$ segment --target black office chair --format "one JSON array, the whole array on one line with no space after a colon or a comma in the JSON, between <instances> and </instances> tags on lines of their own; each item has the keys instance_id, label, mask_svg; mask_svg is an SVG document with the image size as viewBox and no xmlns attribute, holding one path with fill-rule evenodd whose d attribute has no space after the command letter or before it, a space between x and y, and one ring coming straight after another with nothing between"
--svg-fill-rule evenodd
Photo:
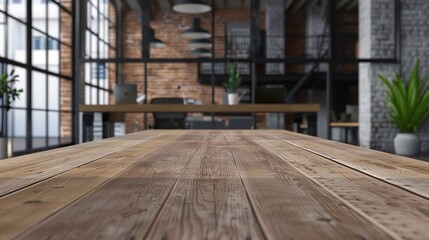
<instances>
[{"instance_id":1,"label":"black office chair","mask_svg":"<svg viewBox=\"0 0 429 240\"><path fill-rule=\"evenodd\" d=\"M155 123L153 127L155 129L186 129L185 120L187 113L154 113L156 112L152 113L155 120ZM154 98L151 100L151 104L184 104L184 102L183 98Z\"/></svg>"}]
</instances>

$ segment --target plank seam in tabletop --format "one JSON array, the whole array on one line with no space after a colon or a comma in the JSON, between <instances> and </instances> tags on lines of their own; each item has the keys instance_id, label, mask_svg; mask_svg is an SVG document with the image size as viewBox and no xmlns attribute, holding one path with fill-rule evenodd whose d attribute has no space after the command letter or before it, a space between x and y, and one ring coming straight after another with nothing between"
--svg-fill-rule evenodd
<instances>
[{"instance_id":1,"label":"plank seam in tabletop","mask_svg":"<svg viewBox=\"0 0 429 240\"><path fill-rule=\"evenodd\" d=\"M260 221L261 227L269 239L277 238L320 239L366 238L370 237L382 239L392 239L391 235L376 225L372 225L356 211L345 205L334 195L324 189L279 157L258 144L250 140L247 134L233 134L226 137L237 165L241 172L241 177L248 191L253 191L251 196L249 192L250 201ZM273 189L266 189L268 185ZM284 223L279 226L278 221ZM233 137L238 137L238 141Z\"/></svg>"},{"instance_id":2,"label":"plank seam in tabletop","mask_svg":"<svg viewBox=\"0 0 429 240\"><path fill-rule=\"evenodd\" d=\"M365 169L361 169L355 166L351 166L353 165L340 160L342 159L338 159L334 157L326 155L326 154L318 152L307 147L302 146L297 143L292 142L278 137L270 134L269 136L282 141L296 147L306 151L312 153L341 165L349 168L371 177L389 184L404 190L408 192L412 193L429 200L429 192L423 191L421 191L417 189L413 189L408 186L404 186L404 185L399 183L393 179L389 178L385 178L377 175ZM416 174L422 174L417 172L416 172ZM407 169L403 168L405 169L403 170L409 170Z\"/></svg>"},{"instance_id":3,"label":"plank seam in tabletop","mask_svg":"<svg viewBox=\"0 0 429 240\"><path fill-rule=\"evenodd\" d=\"M128 139L132 139L136 134L128 134L123 136L95 141L87 142L79 144L79 149L76 150L76 145L73 145L65 147L58 148L37 153L25 155L17 157L6 159L0 161L0 174L13 170L17 168L27 167L38 163L34 158L36 155L38 159L43 157L45 161L50 160L61 157L66 156L71 153L77 153L82 152L101 145L114 143L116 141L123 139L123 140Z\"/></svg>"},{"instance_id":4,"label":"plank seam in tabletop","mask_svg":"<svg viewBox=\"0 0 429 240\"><path fill-rule=\"evenodd\" d=\"M422 161L417 161L413 159L384 152L352 145L345 143L316 137L294 132L289 131L266 131L271 135L275 136L283 140L287 140L292 142L296 141L300 142L304 141L319 144L324 144L324 146L328 145L327 148L332 148L332 145L335 145L337 151L339 147L340 148L346 148L350 151L346 152L349 154L352 150L352 156L365 151L365 156L370 155L376 155L380 158L385 160L388 159L391 164L396 167L404 169L408 171L413 171L419 173L429 174L429 163ZM287 135L287 138L282 138ZM283 134L278 134L280 132Z\"/></svg>"},{"instance_id":5,"label":"plank seam in tabletop","mask_svg":"<svg viewBox=\"0 0 429 240\"><path fill-rule=\"evenodd\" d=\"M286 140L282 140L285 142L289 144L299 148L317 155L329 160L333 161L341 165L349 168L356 171L371 177L384 182L391 185L406 191L417 195L428 200L429 200L429 193L423 193L409 188L405 186L400 185L394 181L380 177L372 173L365 170L362 170L356 167L352 166L351 166L347 163L342 162L333 157L320 153L305 147L300 146L300 145L289 142Z\"/></svg>"},{"instance_id":6,"label":"plank seam in tabletop","mask_svg":"<svg viewBox=\"0 0 429 240\"><path fill-rule=\"evenodd\" d=\"M155 225L151 227L146 239L187 239L191 238L198 239L246 239L250 237L254 239L262 239L263 235L246 194L240 178L239 172L234 163L233 158L222 132L218 131L209 131L181 175L157 217L154 221Z\"/></svg>"},{"instance_id":7,"label":"plank seam in tabletop","mask_svg":"<svg viewBox=\"0 0 429 240\"><path fill-rule=\"evenodd\" d=\"M273 238L269 238L268 233L269 232L266 228L264 224L261 223L260 219L261 217L255 209L254 203L251 200L250 196L243 179L244 177L238 166L237 161L228 141L225 135L223 135L228 147L230 152L231 152L235 167L236 167L240 177L240 181L242 185L245 190L246 196L247 199L250 204L252 212L256 218L256 220L258 224L265 239L271 239Z\"/></svg>"},{"instance_id":8,"label":"plank seam in tabletop","mask_svg":"<svg viewBox=\"0 0 429 240\"><path fill-rule=\"evenodd\" d=\"M185 170L191 161L191 160L197 151L204 139L207 134L208 133L204 133L204 135L200 140L198 143L198 144L194 149L192 153L187 160L179 175L175 181L173 185L169 191L166 197L162 203L160 207L156 213L154 218L145 234L144 235L143 239L147 239L149 234L150 234L151 230L152 229L159 218L161 213L171 196L171 194L175 188L179 180L182 176Z\"/></svg>"},{"instance_id":9,"label":"plank seam in tabletop","mask_svg":"<svg viewBox=\"0 0 429 240\"><path fill-rule=\"evenodd\" d=\"M400 236L388 228L386 227L378 221L374 219L355 206L344 199L337 194L326 187L311 176L302 171L298 168L291 164L275 151L268 147L258 141L251 140L261 146L270 152L274 154L283 160L290 165L299 172L304 175L316 184L334 196L338 199L343 203L356 212L364 218L372 223L385 232L391 237L398 240L402 239ZM307 151L307 150L292 145L292 146L302 150ZM315 153L310 152L311 155ZM347 167L348 168L347 166L342 165L343 167ZM320 157L322 156L315 154ZM325 159L327 158L322 157ZM367 176L370 177L372 176Z\"/></svg>"},{"instance_id":10,"label":"plank seam in tabletop","mask_svg":"<svg viewBox=\"0 0 429 240\"><path fill-rule=\"evenodd\" d=\"M57 173L47 174L48 176L35 180L30 179L27 181L22 182L24 183L19 183L20 180L23 180L23 178L19 178L15 179L11 179L12 183L15 183L16 186L10 187L2 190L1 187L2 183L5 184L10 184L10 182L1 181L0 186L0 197L3 197L25 188L33 186L33 185L47 180L55 177L61 174L76 168L92 163L101 159L105 157L112 156L118 152L111 152L113 153L108 153L91 160L74 163L77 165L72 166L68 169L66 168L62 170L53 171ZM153 139L159 136L162 136L163 134L155 136L145 139L141 141L125 147L118 151L124 150L142 143L148 140ZM34 175L28 175L24 177L27 178L37 176L33 174ZM0 179L4 178L4 174L0 174ZM54 160L59 160L65 156L53 159ZM76 154L72 154L67 156L68 157L74 156ZM83 152L90 151L90 149ZM31 155L38 155L36 153ZM76 153L81 154L82 152ZM6 186L8 185L3 185Z\"/></svg>"},{"instance_id":11,"label":"plank seam in tabletop","mask_svg":"<svg viewBox=\"0 0 429 240\"><path fill-rule=\"evenodd\" d=\"M111 179L125 171L142 159L149 156L158 150L179 137L179 135L161 144L157 143L157 141L161 141L164 134L140 143L135 146L128 148L130 149L138 147L140 149L140 145L153 144L152 141L158 145L152 149L151 149L144 155L134 157L138 159L124 166L117 172L110 176L106 175L108 178L100 180L101 181L86 189L82 190L83 194L75 197L71 196L69 199L62 202L47 209L46 211L46 215L38 213L38 217L37 217L24 224L27 228L31 226L35 226L53 215L87 195L107 182ZM112 164L119 160L127 149L112 155L118 155L114 160L110 160L111 156L104 157L98 161L86 164L94 170L88 169L82 173L85 173L103 171L103 166L95 166L104 161L110 161ZM0 203L7 204L3 202L7 199L11 199L17 202L26 202L33 199L34 194L30 194L28 198L23 199L18 196L18 194L25 194L25 191L34 190L35 186L31 186L30 188L0 198ZM21 226L11 230L10 227L5 231L0 231L0 239L5 238L13 237L17 236L25 231L25 227ZM60 194L62 190L57 190L49 192L43 192L44 197L42 201L49 199L49 194L54 196ZM74 172L78 171L78 169L85 168L85 166L81 166L81 167L67 171L55 177L60 178L65 175L69 175ZM63 180L67 182L51 183L55 186L59 184L63 186L69 186L70 181L77 181L73 177L68 180ZM35 185L46 189L50 186L41 187L44 183L49 184L49 180L54 180L54 178ZM12 211L15 211L20 208L28 208L28 204L20 204ZM0 221L0 230L3 226L7 226L7 223L12 221ZM2 209L0 206L0 213L7 214L7 209ZM38 208L36 203L31 206ZM25 211L32 211L31 209L29 210L22 210ZM41 193L36 193L40 195Z\"/></svg>"},{"instance_id":12,"label":"plank seam in tabletop","mask_svg":"<svg viewBox=\"0 0 429 240\"><path fill-rule=\"evenodd\" d=\"M189 133L182 131L176 142L170 142L155 151L151 155L137 161L134 165L109 180L76 201L19 235L19 239L43 239L48 237L65 238L73 236L82 239L104 238L111 239L124 238L124 235L141 240L149 229L148 227L155 218L177 178L183 170L185 165L190 159L191 153L186 152L188 146L193 149L202 142L201 132L190 137L184 133ZM126 200L132 201L127 204L116 204ZM116 226L117 221L121 223L120 227ZM184 154L182 156L172 148ZM109 230L112 226L115 231ZM82 210L86 214L80 214ZM93 224L96 220L99 224Z\"/></svg>"}]
</instances>

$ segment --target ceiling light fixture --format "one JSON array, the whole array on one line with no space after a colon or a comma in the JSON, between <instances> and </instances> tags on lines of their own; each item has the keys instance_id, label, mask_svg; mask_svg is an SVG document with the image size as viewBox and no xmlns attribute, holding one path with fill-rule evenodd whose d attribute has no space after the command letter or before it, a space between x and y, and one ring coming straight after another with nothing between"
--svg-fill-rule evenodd
<instances>
[{"instance_id":1,"label":"ceiling light fixture","mask_svg":"<svg viewBox=\"0 0 429 240\"><path fill-rule=\"evenodd\" d=\"M211 40L207 39L192 39L194 40L190 40L188 44L192 49L207 48L205 49L212 48L212 45L213 47Z\"/></svg>"},{"instance_id":2,"label":"ceiling light fixture","mask_svg":"<svg viewBox=\"0 0 429 240\"><path fill-rule=\"evenodd\" d=\"M182 32L182 37L188 39L201 39L210 38L212 35L208 31L201 28L201 20L198 18L194 18L192 27Z\"/></svg>"},{"instance_id":3,"label":"ceiling light fixture","mask_svg":"<svg viewBox=\"0 0 429 240\"><path fill-rule=\"evenodd\" d=\"M153 48L161 48L165 47L165 43L161 40L155 37L155 32L153 28L150 28L150 47Z\"/></svg>"},{"instance_id":4,"label":"ceiling light fixture","mask_svg":"<svg viewBox=\"0 0 429 240\"><path fill-rule=\"evenodd\" d=\"M211 6L207 4L200 0L176 0L176 4L173 6L173 10L179 13L192 14L199 14L206 13L212 10Z\"/></svg>"},{"instance_id":5,"label":"ceiling light fixture","mask_svg":"<svg viewBox=\"0 0 429 240\"><path fill-rule=\"evenodd\" d=\"M208 58L212 57L212 53L209 50L205 49L196 49L192 51L191 50L191 55L192 55L199 58Z\"/></svg>"}]
</instances>

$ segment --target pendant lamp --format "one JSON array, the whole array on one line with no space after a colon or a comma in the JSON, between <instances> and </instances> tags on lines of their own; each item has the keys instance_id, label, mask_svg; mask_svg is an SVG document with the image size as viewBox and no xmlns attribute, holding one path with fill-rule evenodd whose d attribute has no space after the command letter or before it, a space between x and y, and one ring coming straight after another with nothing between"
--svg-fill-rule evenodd
<instances>
[{"instance_id":1,"label":"pendant lamp","mask_svg":"<svg viewBox=\"0 0 429 240\"><path fill-rule=\"evenodd\" d=\"M173 6L173 10L179 13L192 14L199 14L206 13L212 10L210 5L207 4L200 0L176 0L176 4Z\"/></svg>"},{"instance_id":2,"label":"pendant lamp","mask_svg":"<svg viewBox=\"0 0 429 240\"><path fill-rule=\"evenodd\" d=\"M207 39L192 39L194 40L190 40L188 44L192 49L196 49L203 48L207 49L212 48L212 44L211 40Z\"/></svg>"},{"instance_id":3,"label":"pendant lamp","mask_svg":"<svg viewBox=\"0 0 429 240\"><path fill-rule=\"evenodd\" d=\"M153 48L161 48L165 47L165 43L159 39L158 40L155 36L155 32L153 28L150 28L150 47Z\"/></svg>"},{"instance_id":4,"label":"pendant lamp","mask_svg":"<svg viewBox=\"0 0 429 240\"><path fill-rule=\"evenodd\" d=\"M209 38L211 37L211 33L208 32L208 31L201 28L201 20L198 18L194 18L192 27L182 32L182 37L188 39L202 39Z\"/></svg>"},{"instance_id":5,"label":"pendant lamp","mask_svg":"<svg viewBox=\"0 0 429 240\"><path fill-rule=\"evenodd\" d=\"M212 53L209 50L205 49L196 49L192 51L191 50L191 55L192 55L199 58L208 58L212 57Z\"/></svg>"}]
</instances>

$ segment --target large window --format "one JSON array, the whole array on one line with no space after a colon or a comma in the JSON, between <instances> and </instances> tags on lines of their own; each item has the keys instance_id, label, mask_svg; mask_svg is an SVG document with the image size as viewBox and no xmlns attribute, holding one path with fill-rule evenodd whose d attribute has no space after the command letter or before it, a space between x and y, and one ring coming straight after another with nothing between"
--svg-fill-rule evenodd
<instances>
[{"instance_id":1,"label":"large window","mask_svg":"<svg viewBox=\"0 0 429 240\"><path fill-rule=\"evenodd\" d=\"M113 40L115 24L115 12L113 7L107 0L87 0L87 25L85 33L86 35L86 45L85 58L94 59L105 59L114 54L115 44ZM87 63L85 66L85 104L108 104L112 77L110 73L114 71L114 64Z\"/></svg>"},{"instance_id":2,"label":"large window","mask_svg":"<svg viewBox=\"0 0 429 240\"><path fill-rule=\"evenodd\" d=\"M72 142L71 102L72 82L72 0L32 0L31 7L28 0L0 0L0 72L9 72L14 68L19 75L19 87L24 89L24 93L9 112L8 134L13 138L13 149L15 153L34 151L68 144Z\"/></svg>"}]
</instances>

